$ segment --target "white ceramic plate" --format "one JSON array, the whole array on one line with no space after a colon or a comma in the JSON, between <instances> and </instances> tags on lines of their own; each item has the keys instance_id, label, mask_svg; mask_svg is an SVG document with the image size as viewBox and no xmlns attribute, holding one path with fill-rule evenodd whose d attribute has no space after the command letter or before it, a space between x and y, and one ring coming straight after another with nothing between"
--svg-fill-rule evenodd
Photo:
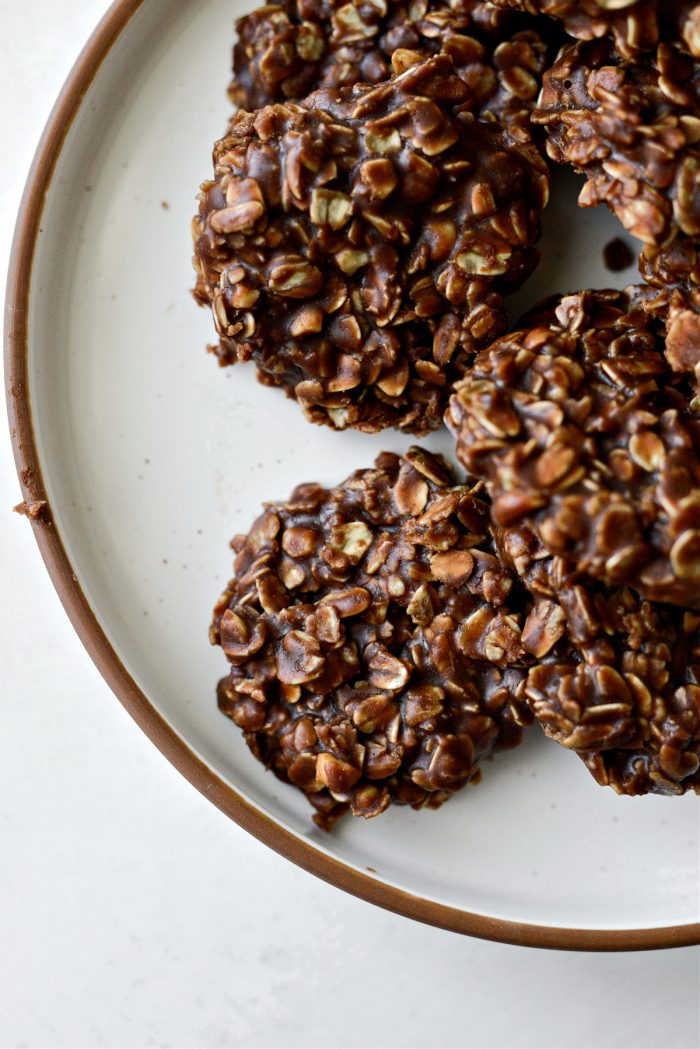
<instances>
[{"instance_id":1,"label":"white ceramic plate","mask_svg":"<svg viewBox=\"0 0 700 1049\"><path fill-rule=\"evenodd\" d=\"M51 515L36 522L37 536L61 595L84 640L122 700L173 761L220 805L294 860L359 894L413 916L485 936L561 946L623 947L700 941L700 865L697 797L622 799L597 786L579 761L533 729L522 747L486 768L482 785L465 791L437 813L396 809L370 823L347 820L330 836L314 828L305 798L254 762L234 725L217 712L213 689L226 664L206 639L211 606L231 572L228 539L249 525L262 499L283 497L302 480L336 482L386 448L401 450L412 442L394 431L377 437L315 429L280 392L259 387L250 368L219 369L203 349L213 336L209 315L191 300L189 220L198 183L209 174L212 142L225 127L232 19L248 6L231 0L123 0L112 10L83 56L56 111L32 173L18 234L10 291L14 320L8 331L8 361L16 445L27 498L47 497ZM545 218L544 263L518 299L522 305L553 291L628 283L635 271L610 275L602 265L602 247L619 229L607 213L575 211L576 179L565 177ZM425 443L450 452L450 439L442 433ZM24 286L36 233L36 249L28 294ZM32 419L24 412L27 385ZM43 213L38 195L47 187Z\"/></svg>"}]
</instances>

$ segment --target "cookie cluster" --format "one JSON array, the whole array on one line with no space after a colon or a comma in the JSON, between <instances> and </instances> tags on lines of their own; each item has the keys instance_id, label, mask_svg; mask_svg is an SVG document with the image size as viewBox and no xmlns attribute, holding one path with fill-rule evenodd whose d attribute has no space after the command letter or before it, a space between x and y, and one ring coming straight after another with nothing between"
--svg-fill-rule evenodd
<instances>
[{"instance_id":1,"label":"cookie cluster","mask_svg":"<svg viewBox=\"0 0 700 1049\"><path fill-rule=\"evenodd\" d=\"M422 448L389 455L333 487L302 484L286 502L269 503L250 531L234 540L234 577L215 608L211 634L231 666L218 691L220 709L238 725L256 758L306 794L325 828L346 811L369 818L396 804L433 808L479 776L484 760L516 744L534 719L553 740L578 754L597 782L626 795L700 790L700 4L643 0L413 0L281 0L238 21L230 96L239 108L214 148L214 176L202 185L194 227L196 299L212 310L221 365L253 361L262 384L281 388L314 424L376 432L391 427L420 436L447 424L466 476ZM539 220L558 164L585 174L582 207L605 203L640 244L640 283L623 291L566 289L513 324L504 300L536 267Z\"/></svg>"}]
</instances>

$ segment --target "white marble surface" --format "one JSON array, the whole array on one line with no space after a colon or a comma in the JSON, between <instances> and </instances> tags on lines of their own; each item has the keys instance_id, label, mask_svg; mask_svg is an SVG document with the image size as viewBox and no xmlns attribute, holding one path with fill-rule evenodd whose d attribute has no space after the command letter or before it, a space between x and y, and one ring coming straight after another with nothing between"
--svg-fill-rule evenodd
<instances>
[{"instance_id":1,"label":"white marble surface","mask_svg":"<svg viewBox=\"0 0 700 1049\"><path fill-rule=\"evenodd\" d=\"M26 522L8 512L20 496L5 428L0 435L0 741L0 1047L11 1046L286 1046L643 1047L697 1047L700 1043L700 948L644 954L591 955L533 951L471 940L419 926L356 901L291 866L233 825L179 777L124 713L90 662L68 624L43 568ZM106 5L103 0L36 0L29 6L0 1L0 140L4 144L0 175L0 267L5 268L14 217L26 169L49 108L78 50Z\"/></svg>"}]
</instances>

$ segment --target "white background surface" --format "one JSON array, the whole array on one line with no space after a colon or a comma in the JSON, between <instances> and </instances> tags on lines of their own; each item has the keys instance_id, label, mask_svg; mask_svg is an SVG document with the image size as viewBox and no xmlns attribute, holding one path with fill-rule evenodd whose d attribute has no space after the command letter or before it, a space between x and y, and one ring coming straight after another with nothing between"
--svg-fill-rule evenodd
<instances>
[{"instance_id":1,"label":"white background surface","mask_svg":"<svg viewBox=\"0 0 700 1049\"><path fill-rule=\"evenodd\" d=\"M0 909L0 1046L301 1046L678 1047L700 1046L700 948L672 952L597 956L534 951L465 939L416 925L346 896L291 866L234 826L180 778L123 712L84 653L58 604L25 521L8 513L20 496L5 430L0 443ZM106 6L103 0L36 0L29 6L0 0L0 265L4 271L19 193L38 135L75 55Z\"/></svg>"}]
</instances>

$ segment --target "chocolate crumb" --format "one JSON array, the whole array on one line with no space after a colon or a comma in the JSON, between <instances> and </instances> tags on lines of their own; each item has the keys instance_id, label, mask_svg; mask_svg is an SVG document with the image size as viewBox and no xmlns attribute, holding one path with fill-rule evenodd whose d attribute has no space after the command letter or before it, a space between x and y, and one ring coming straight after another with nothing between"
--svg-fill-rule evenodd
<instances>
[{"instance_id":1,"label":"chocolate crumb","mask_svg":"<svg viewBox=\"0 0 700 1049\"><path fill-rule=\"evenodd\" d=\"M633 264L634 257L629 247L625 241L617 237L607 243L603 252L606 268L612 272L621 272Z\"/></svg>"},{"instance_id":2,"label":"chocolate crumb","mask_svg":"<svg viewBox=\"0 0 700 1049\"><path fill-rule=\"evenodd\" d=\"M30 503L23 501L13 507L13 512L34 520L44 516L47 506L47 502L43 500L37 500Z\"/></svg>"}]
</instances>

